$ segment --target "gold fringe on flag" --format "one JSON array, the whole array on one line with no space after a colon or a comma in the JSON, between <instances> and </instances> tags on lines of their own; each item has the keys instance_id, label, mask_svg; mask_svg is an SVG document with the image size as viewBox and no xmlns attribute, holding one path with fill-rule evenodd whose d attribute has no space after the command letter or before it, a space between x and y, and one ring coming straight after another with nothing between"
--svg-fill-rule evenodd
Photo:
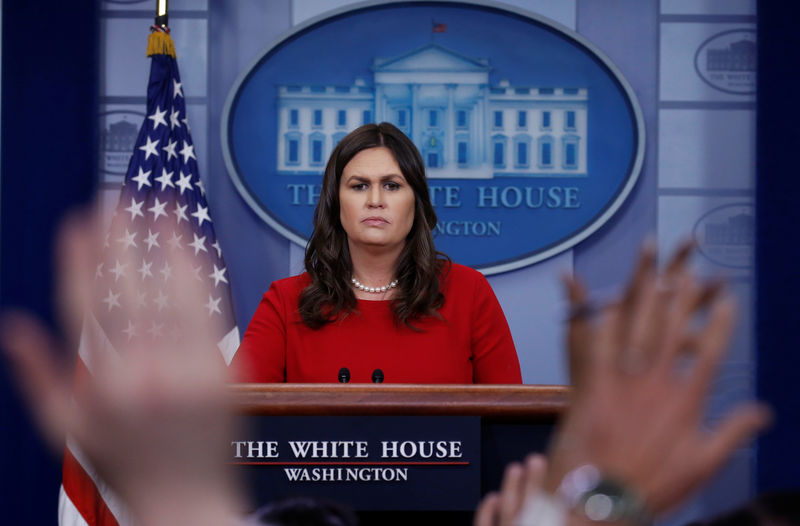
<instances>
[{"instance_id":1,"label":"gold fringe on flag","mask_svg":"<svg viewBox=\"0 0 800 526\"><path fill-rule=\"evenodd\" d=\"M176 59L176 55L174 43L168 32L157 30L151 32L148 39L147 52L147 56L149 57L156 54L162 54L169 55Z\"/></svg>"}]
</instances>

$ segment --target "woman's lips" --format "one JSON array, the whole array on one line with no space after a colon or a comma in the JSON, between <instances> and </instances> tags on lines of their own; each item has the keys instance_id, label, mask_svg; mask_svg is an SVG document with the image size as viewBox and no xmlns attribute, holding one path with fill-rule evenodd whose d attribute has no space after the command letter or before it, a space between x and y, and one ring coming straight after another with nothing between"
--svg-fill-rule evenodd
<instances>
[{"instance_id":1,"label":"woman's lips","mask_svg":"<svg viewBox=\"0 0 800 526\"><path fill-rule=\"evenodd\" d=\"M361 222L369 226L381 226L389 223L389 221L382 217L374 216L364 218Z\"/></svg>"}]
</instances>

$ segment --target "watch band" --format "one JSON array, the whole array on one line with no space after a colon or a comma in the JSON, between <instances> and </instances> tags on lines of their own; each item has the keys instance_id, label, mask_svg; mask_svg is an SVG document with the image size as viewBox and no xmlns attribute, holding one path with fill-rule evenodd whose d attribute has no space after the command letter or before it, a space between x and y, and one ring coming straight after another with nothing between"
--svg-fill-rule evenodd
<instances>
[{"instance_id":1,"label":"watch band","mask_svg":"<svg viewBox=\"0 0 800 526\"><path fill-rule=\"evenodd\" d=\"M585 464L574 469L565 475L558 489L558 494L564 501L568 509L590 520L611 522L622 521L632 524L643 525L652 523L652 517L643 501L638 494L617 480L603 475L595 465Z\"/></svg>"}]
</instances>

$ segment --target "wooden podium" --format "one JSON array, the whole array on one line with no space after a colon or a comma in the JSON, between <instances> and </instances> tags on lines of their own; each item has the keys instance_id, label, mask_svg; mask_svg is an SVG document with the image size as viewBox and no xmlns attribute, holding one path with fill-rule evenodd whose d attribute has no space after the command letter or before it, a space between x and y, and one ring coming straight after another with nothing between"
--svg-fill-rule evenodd
<instances>
[{"instance_id":1,"label":"wooden podium","mask_svg":"<svg viewBox=\"0 0 800 526\"><path fill-rule=\"evenodd\" d=\"M288 417L304 417L313 423L315 419L345 419L353 417L383 419L419 417L428 422L453 422L464 420L479 421L480 495L498 487L506 464L511 461L520 460L531 451L544 451L554 425L566 406L568 390L563 386L357 384L239 384L231 387L237 410L251 421L285 423ZM406 524L410 521L432 519L444 524L470 524L472 513L468 510L431 512L418 509L411 511L369 511L356 505L362 524ZM268 498L263 493L255 499Z\"/></svg>"}]
</instances>

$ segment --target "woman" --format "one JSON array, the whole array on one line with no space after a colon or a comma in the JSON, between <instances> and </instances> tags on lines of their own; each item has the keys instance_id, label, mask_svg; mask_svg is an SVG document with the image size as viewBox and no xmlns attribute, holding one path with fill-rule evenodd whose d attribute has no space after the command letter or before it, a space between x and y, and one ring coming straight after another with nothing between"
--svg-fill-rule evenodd
<instances>
[{"instance_id":1,"label":"woman","mask_svg":"<svg viewBox=\"0 0 800 526\"><path fill-rule=\"evenodd\" d=\"M437 221L429 194L421 155L405 134L389 123L363 125L341 140L333 152L325 170L320 198L314 217L314 230L306 250L304 274L274 282L263 298L246 331L234 362L239 379L248 382L365 382L380 381L406 383L521 383L519 364L507 322L487 280L477 271L451 262L435 250L431 232Z\"/></svg>"}]
</instances>

